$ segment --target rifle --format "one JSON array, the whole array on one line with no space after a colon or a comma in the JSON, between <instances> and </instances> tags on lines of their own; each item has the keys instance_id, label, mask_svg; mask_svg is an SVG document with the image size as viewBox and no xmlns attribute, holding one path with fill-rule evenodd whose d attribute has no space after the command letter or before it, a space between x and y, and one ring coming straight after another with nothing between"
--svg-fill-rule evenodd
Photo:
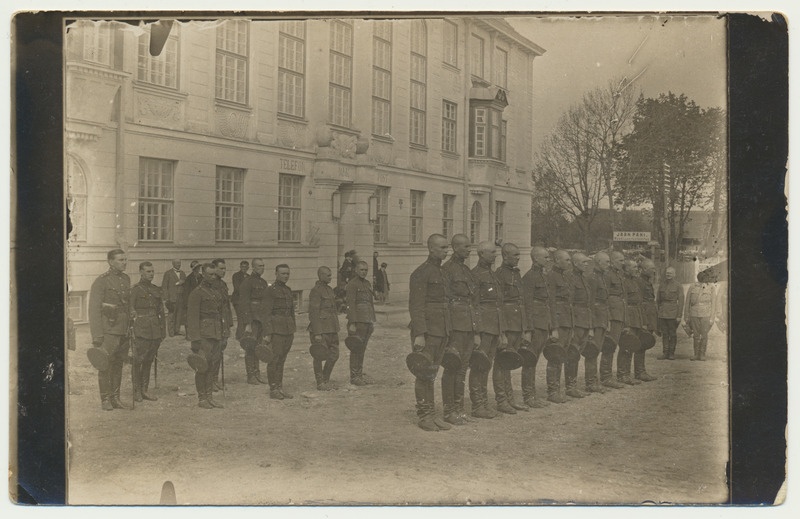
<instances>
[{"instance_id":1,"label":"rifle","mask_svg":"<svg viewBox=\"0 0 800 519\"><path fill-rule=\"evenodd\" d=\"M135 401L137 382L137 355L134 330L135 318L136 317L132 316L129 320L128 333L128 339L131 350L131 368L132 390L132 405L131 410L135 409Z\"/></svg>"},{"instance_id":2,"label":"rifle","mask_svg":"<svg viewBox=\"0 0 800 519\"><path fill-rule=\"evenodd\" d=\"M222 388L223 402L225 399L225 389L226 391L225 384L225 380L224 359L224 352L223 350L221 357L221 366L220 364L221 372L221 382Z\"/></svg>"}]
</instances>

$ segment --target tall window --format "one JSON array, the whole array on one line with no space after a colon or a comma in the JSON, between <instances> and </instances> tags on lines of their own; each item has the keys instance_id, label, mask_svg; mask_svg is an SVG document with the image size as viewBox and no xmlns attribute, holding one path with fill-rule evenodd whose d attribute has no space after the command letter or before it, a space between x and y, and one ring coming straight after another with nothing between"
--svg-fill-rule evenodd
<instances>
[{"instance_id":1,"label":"tall window","mask_svg":"<svg viewBox=\"0 0 800 519\"><path fill-rule=\"evenodd\" d=\"M454 221L454 210L456 195L449 195L445 194L443 197L443 213L442 234L449 239L453 237Z\"/></svg>"},{"instance_id":2,"label":"tall window","mask_svg":"<svg viewBox=\"0 0 800 519\"><path fill-rule=\"evenodd\" d=\"M502 112L498 109L488 106L479 106L472 106L470 134L470 156L491 158L502 161L506 160L505 142L507 129L506 122L502 120Z\"/></svg>"},{"instance_id":3,"label":"tall window","mask_svg":"<svg viewBox=\"0 0 800 519\"><path fill-rule=\"evenodd\" d=\"M422 244L423 228L423 206L424 192L420 191L411 190L410 227L410 243L415 244Z\"/></svg>"},{"instance_id":4,"label":"tall window","mask_svg":"<svg viewBox=\"0 0 800 519\"><path fill-rule=\"evenodd\" d=\"M244 203L243 186L245 171L242 169L217 166L216 177L216 213L215 224L217 241L243 241L243 209Z\"/></svg>"},{"instance_id":5,"label":"tall window","mask_svg":"<svg viewBox=\"0 0 800 519\"><path fill-rule=\"evenodd\" d=\"M88 321L87 295L87 291L81 291L79 292L70 292L68 295L68 316L76 323L84 322Z\"/></svg>"},{"instance_id":6,"label":"tall window","mask_svg":"<svg viewBox=\"0 0 800 519\"><path fill-rule=\"evenodd\" d=\"M499 160L505 162L507 159L506 151L507 149L507 121L503 120L501 123L500 133L499 152Z\"/></svg>"},{"instance_id":7,"label":"tall window","mask_svg":"<svg viewBox=\"0 0 800 519\"><path fill-rule=\"evenodd\" d=\"M248 26L246 21L234 20L229 20L217 27L216 36L216 53L215 94L216 98L224 100L243 104L247 102L247 75L248 53Z\"/></svg>"},{"instance_id":8,"label":"tall window","mask_svg":"<svg viewBox=\"0 0 800 519\"><path fill-rule=\"evenodd\" d=\"M458 27L456 23L448 20L444 20L443 27L443 61L451 65L456 66L458 65L457 55L458 45Z\"/></svg>"},{"instance_id":9,"label":"tall window","mask_svg":"<svg viewBox=\"0 0 800 519\"><path fill-rule=\"evenodd\" d=\"M83 59L105 65L111 65L111 48L112 43L111 34L111 28L108 22L86 22L82 24L83 40Z\"/></svg>"},{"instance_id":10,"label":"tall window","mask_svg":"<svg viewBox=\"0 0 800 519\"><path fill-rule=\"evenodd\" d=\"M497 201L495 204L495 240L504 239L504 218L505 202Z\"/></svg>"},{"instance_id":11,"label":"tall window","mask_svg":"<svg viewBox=\"0 0 800 519\"><path fill-rule=\"evenodd\" d=\"M484 40L473 33L470 40L470 71L472 75L480 78L484 78Z\"/></svg>"},{"instance_id":12,"label":"tall window","mask_svg":"<svg viewBox=\"0 0 800 519\"><path fill-rule=\"evenodd\" d=\"M303 177L294 175L280 174L279 179L278 208L278 241L287 242L300 242L300 224L301 208L300 191Z\"/></svg>"},{"instance_id":13,"label":"tall window","mask_svg":"<svg viewBox=\"0 0 800 519\"><path fill-rule=\"evenodd\" d=\"M425 145L426 137L427 57L427 43L426 26L422 20L413 20L411 24L411 58L410 103L410 140L411 144Z\"/></svg>"},{"instance_id":14,"label":"tall window","mask_svg":"<svg viewBox=\"0 0 800 519\"><path fill-rule=\"evenodd\" d=\"M304 117L305 48L305 23L301 21L281 21L279 28L278 88L278 112L299 117Z\"/></svg>"},{"instance_id":15,"label":"tall window","mask_svg":"<svg viewBox=\"0 0 800 519\"><path fill-rule=\"evenodd\" d=\"M87 223L87 185L84 171L75 158L69 157L67 166L68 170L68 206L70 210L70 218L73 227L69 239L72 241L86 241Z\"/></svg>"},{"instance_id":16,"label":"tall window","mask_svg":"<svg viewBox=\"0 0 800 519\"><path fill-rule=\"evenodd\" d=\"M472 243L480 243L480 228L482 216L482 210L480 202L475 201L471 207L470 216L470 238Z\"/></svg>"},{"instance_id":17,"label":"tall window","mask_svg":"<svg viewBox=\"0 0 800 519\"><path fill-rule=\"evenodd\" d=\"M388 242L388 211L389 189L388 187L379 187L376 193L377 199L377 216L374 225L374 243L379 244L383 244Z\"/></svg>"},{"instance_id":18,"label":"tall window","mask_svg":"<svg viewBox=\"0 0 800 519\"><path fill-rule=\"evenodd\" d=\"M160 55L152 56L149 51L150 31L139 36L138 43L137 74L137 80L170 88L177 88L178 64L178 38L176 34L177 26L171 33Z\"/></svg>"},{"instance_id":19,"label":"tall window","mask_svg":"<svg viewBox=\"0 0 800 519\"><path fill-rule=\"evenodd\" d=\"M496 46L494 54L494 84L503 88L507 88L508 53L504 50Z\"/></svg>"},{"instance_id":20,"label":"tall window","mask_svg":"<svg viewBox=\"0 0 800 519\"><path fill-rule=\"evenodd\" d=\"M447 101L443 101L442 142L442 150L454 153L458 150L457 149L457 104Z\"/></svg>"},{"instance_id":21,"label":"tall window","mask_svg":"<svg viewBox=\"0 0 800 519\"><path fill-rule=\"evenodd\" d=\"M173 224L173 182L175 162L171 161L151 158L139 158L140 169L138 211L138 240L145 241L171 241Z\"/></svg>"},{"instance_id":22,"label":"tall window","mask_svg":"<svg viewBox=\"0 0 800 519\"><path fill-rule=\"evenodd\" d=\"M392 75L392 29L391 22L385 21L375 21L374 25L373 48L373 84L372 115L372 133L383 136L391 134L391 97Z\"/></svg>"},{"instance_id":23,"label":"tall window","mask_svg":"<svg viewBox=\"0 0 800 519\"><path fill-rule=\"evenodd\" d=\"M330 55L329 78L329 121L333 124L349 128L351 121L351 101L353 38L353 28L351 22L344 20L331 20L330 25Z\"/></svg>"}]
</instances>

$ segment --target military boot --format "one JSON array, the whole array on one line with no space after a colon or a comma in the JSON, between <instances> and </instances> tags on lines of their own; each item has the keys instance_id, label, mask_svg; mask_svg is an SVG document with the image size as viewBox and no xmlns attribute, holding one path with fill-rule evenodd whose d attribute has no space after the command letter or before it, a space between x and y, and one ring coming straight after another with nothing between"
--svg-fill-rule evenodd
<instances>
[{"instance_id":1,"label":"military boot","mask_svg":"<svg viewBox=\"0 0 800 519\"><path fill-rule=\"evenodd\" d=\"M120 392L122 376L122 363L118 363L120 365L111 367L113 390L111 397L111 404L116 409L130 409L132 408L120 400Z\"/></svg>"},{"instance_id":2,"label":"military boot","mask_svg":"<svg viewBox=\"0 0 800 519\"><path fill-rule=\"evenodd\" d=\"M561 364L554 364L548 363L546 370L546 376L548 400L550 402L562 404L566 402L566 398L561 395L561 386L560 382Z\"/></svg>"},{"instance_id":3,"label":"military boot","mask_svg":"<svg viewBox=\"0 0 800 519\"><path fill-rule=\"evenodd\" d=\"M699 359L700 361L704 361L706 360L707 340L708 339L705 339L701 342L700 347L700 354Z\"/></svg>"},{"instance_id":4,"label":"military boot","mask_svg":"<svg viewBox=\"0 0 800 519\"><path fill-rule=\"evenodd\" d=\"M316 372L314 373L315 377L316 387L318 391L324 391L328 390L322 373L320 372Z\"/></svg>"},{"instance_id":5,"label":"military boot","mask_svg":"<svg viewBox=\"0 0 800 519\"><path fill-rule=\"evenodd\" d=\"M658 377L650 375L645 371L635 375L635 378L644 382L647 382L657 380Z\"/></svg>"},{"instance_id":6,"label":"military boot","mask_svg":"<svg viewBox=\"0 0 800 519\"><path fill-rule=\"evenodd\" d=\"M111 402L111 393L110 371L106 370L107 371L98 371L98 383L101 400L101 407L103 410L110 411L114 409L114 408Z\"/></svg>"},{"instance_id":7,"label":"military boot","mask_svg":"<svg viewBox=\"0 0 800 519\"><path fill-rule=\"evenodd\" d=\"M278 389L282 395L284 399L293 399L293 395L287 392L283 389L282 385L278 386Z\"/></svg>"},{"instance_id":8,"label":"military boot","mask_svg":"<svg viewBox=\"0 0 800 519\"><path fill-rule=\"evenodd\" d=\"M699 340L695 337L693 342L694 356L689 359L693 361L701 359L700 358L700 349Z\"/></svg>"},{"instance_id":9,"label":"military boot","mask_svg":"<svg viewBox=\"0 0 800 519\"><path fill-rule=\"evenodd\" d=\"M419 392L416 405L418 420L418 426L425 431L434 432L439 431L439 429L434 421L434 406L425 399L419 397Z\"/></svg>"},{"instance_id":10,"label":"military boot","mask_svg":"<svg viewBox=\"0 0 800 519\"><path fill-rule=\"evenodd\" d=\"M280 400L284 400L284 396L277 385L275 384L271 384L270 387L270 398L273 399Z\"/></svg>"}]
</instances>

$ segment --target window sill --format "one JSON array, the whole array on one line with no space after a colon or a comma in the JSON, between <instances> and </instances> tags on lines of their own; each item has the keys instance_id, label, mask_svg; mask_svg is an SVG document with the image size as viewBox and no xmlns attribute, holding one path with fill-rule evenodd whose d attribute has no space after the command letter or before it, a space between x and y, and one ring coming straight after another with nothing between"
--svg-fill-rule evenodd
<instances>
[{"instance_id":1,"label":"window sill","mask_svg":"<svg viewBox=\"0 0 800 519\"><path fill-rule=\"evenodd\" d=\"M223 107L241 110L243 111L252 112L252 107L246 104L230 101L218 98L215 98L215 106Z\"/></svg>"},{"instance_id":2,"label":"window sill","mask_svg":"<svg viewBox=\"0 0 800 519\"><path fill-rule=\"evenodd\" d=\"M361 133L360 131L349 127L342 126L329 122L327 124L332 130L352 135L358 137Z\"/></svg>"},{"instance_id":3,"label":"window sill","mask_svg":"<svg viewBox=\"0 0 800 519\"><path fill-rule=\"evenodd\" d=\"M429 150L428 146L412 143L410 143L408 148L424 152L428 152Z\"/></svg>"},{"instance_id":4,"label":"window sill","mask_svg":"<svg viewBox=\"0 0 800 519\"><path fill-rule=\"evenodd\" d=\"M444 157L455 159L459 159L461 155L458 153L445 150L441 150L441 155Z\"/></svg>"},{"instance_id":5,"label":"window sill","mask_svg":"<svg viewBox=\"0 0 800 519\"><path fill-rule=\"evenodd\" d=\"M455 72L460 73L461 69L456 65L458 64L453 64L443 61L442 64L443 68L451 70Z\"/></svg>"},{"instance_id":6,"label":"window sill","mask_svg":"<svg viewBox=\"0 0 800 519\"><path fill-rule=\"evenodd\" d=\"M376 141L382 142L390 144L394 144L395 140L393 137L389 136L382 135L376 134L372 134L372 139Z\"/></svg>"},{"instance_id":7,"label":"window sill","mask_svg":"<svg viewBox=\"0 0 800 519\"><path fill-rule=\"evenodd\" d=\"M188 98L188 93L180 91L176 88L150 83L143 81L135 80L133 83L134 90L172 98L178 100L182 100Z\"/></svg>"},{"instance_id":8,"label":"window sill","mask_svg":"<svg viewBox=\"0 0 800 519\"><path fill-rule=\"evenodd\" d=\"M306 118L289 114L278 112L277 115L278 120L282 120L290 122L298 123L303 124L308 124L309 121Z\"/></svg>"}]
</instances>

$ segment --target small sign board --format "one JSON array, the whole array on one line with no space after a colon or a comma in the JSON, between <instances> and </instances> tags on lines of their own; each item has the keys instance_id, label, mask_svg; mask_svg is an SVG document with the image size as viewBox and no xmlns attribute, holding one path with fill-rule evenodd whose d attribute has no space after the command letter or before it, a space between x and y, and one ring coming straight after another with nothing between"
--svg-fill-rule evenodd
<instances>
[{"instance_id":1,"label":"small sign board","mask_svg":"<svg viewBox=\"0 0 800 519\"><path fill-rule=\"evenodd\" d=\"M613 236L613 241L638 242L651 242L651 232L639 231L614 231Z\"/></svg>"}]
</instances>

